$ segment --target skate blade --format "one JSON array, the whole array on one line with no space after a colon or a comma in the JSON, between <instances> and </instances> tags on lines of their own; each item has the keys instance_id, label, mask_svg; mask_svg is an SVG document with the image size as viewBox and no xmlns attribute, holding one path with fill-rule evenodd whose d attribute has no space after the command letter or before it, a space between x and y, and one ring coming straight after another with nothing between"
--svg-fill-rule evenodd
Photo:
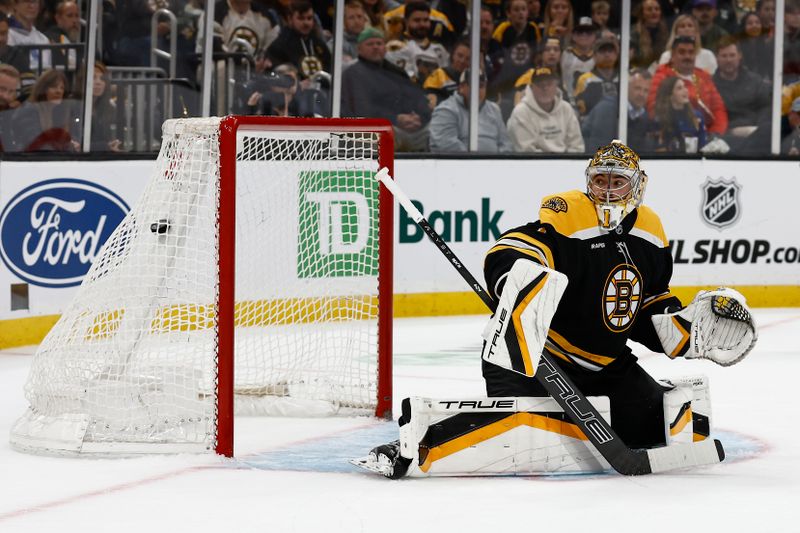
<instances>
[{"instance_id":1,"label":"skate blade","mask_svg":"<svg viewBox=\"0 0 800 533\"><path fill-rule=\"evenodd\" d=\"M391 468L388 464L378 462L374 456L367 456L349 460L350 464L371 472L381 475L385 477L389 477Z\"/></svg>"}]
</instances>

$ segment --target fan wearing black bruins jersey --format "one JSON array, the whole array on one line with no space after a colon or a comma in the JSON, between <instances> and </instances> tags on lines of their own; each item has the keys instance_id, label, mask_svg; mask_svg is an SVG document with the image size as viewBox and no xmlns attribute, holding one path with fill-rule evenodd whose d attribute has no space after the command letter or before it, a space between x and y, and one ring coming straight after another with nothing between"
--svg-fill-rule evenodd
<instances>
[{"instance_id":1,"label":"fan wearing black bruins jersey","mask_svg":"<svg viewBox=\"0 0 800 533\"><path fill-rule=\"evenodd\" d=\"M641 368L627 343L629 339L643 344L654 351L690 357L690 321L672 314L682 309L681 301L670 293L669 285L672 274L672 260L664 230L657 213L641 204L648 176L640 169L638 156L621 142L615 141L598 150L586 169L586 191L572 191L547 197L542 202L538 221L505 232L487 254L484 267L488 289L494 300L499 301L513 267L520 259L525 264L554 270L566 276L568 284L553 314L543 347L587 396L609 396L612 426L629 447L652 447L666 444L663 399L665 389ZM489 396L547 396L545 389L536 379L483 360L483 372ZM523 290L515 300L522 301Z\"/></svg>"}]
</instances>

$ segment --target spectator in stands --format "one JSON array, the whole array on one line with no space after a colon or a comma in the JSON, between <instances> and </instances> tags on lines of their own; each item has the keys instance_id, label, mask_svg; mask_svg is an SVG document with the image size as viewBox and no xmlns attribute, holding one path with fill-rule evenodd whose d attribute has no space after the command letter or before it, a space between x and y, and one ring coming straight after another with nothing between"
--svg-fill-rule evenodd
<instances>
[{"instance_id":1,"label":"spectator in stands","mask_svg":"<svg viewBox=\"0 0 800 533\"><path fill-rule=\"evenodd\" d=\"M712 51L716 51L718 40L729 33L714 21L718 15L717 4L717 0L692 0L691 7L692 5L691 13L697 21L703 47Z\"/></svg>"},{"instance_id":2,"label":"spectator in stands","mask_svg":"<svg viewBox=\"0 0 800 533\"><path fill-rule=\"evenodd\" d=\"M609 0L593 0L591 3L591 18L597 27L599 32L603 32L605 30L609 30L609 23L611 11L611 6Z\"/></svg>"},{"instance_id":3,"label":"spectator in stands","mask_svg":"<svg viewBox=\"0 0 800 533\"><path fill-rule=\"evenodd\" d=\"M760 17L754 12L749 12L742 17L738 37L744 65L751 71L760 75L765 79L772 80L773 74L774 43L764 35Z\"/></svg>"},{"instance_id":4,"label":"spectator in stands","mask_svg":"<svg viewBox=\"0 0 800 533\"><path fill-rule=\"evenodd\" d=\"M368 25L386 32L384 16L386 12L386 8L384 0L363 0L365 10L369 20Z\"/></svg>"},{"instance_id":5,"label":"spectator in stands","mask_svg":"<svg viewBox=\"0 0 800 533\"><path fill-rule=\"evenodd\" d=\"M102 62L95 62L93 80L92 96L93 100L92 111L91 150L99 152L107 151L120 152L123 145L117 135L116 124L116 107L111 97L111 93L108 89L107 68Z\"/></svg>"},{"instance_id":6,"label":"spectator in stands","mask_svg":"<svg viewBox=\"0 0 800 533\"><path fill-rule=\"evenodd\" d=\"M598 36L597 28L589 17L582 17L572 33L572 45L565 50L561 59L561 71L567 98L572 101L577 80L582 74L590 71L595 67L594 46Z\"/></svg>"},{"instance_id":7,"label":"spectator in stands","mask_svg":"<svg viewBox=\"0 0 800 533\"><path fill-rule=\"evenodd\" d=\"M351 64L356 61L358 56L357 45L357 40L360 33L366 28L369 21L363 3L359 0L348 0L345 4L344 13L342 55L343 68L347 68ZM332 38L328 43L329 48L332 50L335 46Z\"/></svg>"},{"instance_id":8,"label":"spectator in stands","mask_svg":"<svg viewBox=\"0 0 800 533\"><path fill-rule=\"evenodd\" d=\"M679 15L673 23L672 28L667 44L667 48L660 57L659 64L664 65L670 62L672 51L672 45L677 37L691 37L695 39L697 52L695 60L695 65L712 75L714 74L717 68L716 57L712 51L702 47L698 25L696 20L690 15Z\"/></svg>"},{"instance_id":9,"label":"spectator in stands","mask_svg":"<svg viewBox=\"0 0 800 533\"><path fill-rule=\"evenodd\" d=\"M742 57L737 40L730 36L720 39L717 55L719 67L713 79L726 107L729 121L729 127L725 140L736 153L764 154L769 152L770 134L770 114L772 95L771 84L742 66Z\"/></svg>"},{"instance_id":10,"label":"spectator in stands","mask_svg":"<svg viewBox=\"0 0 800 533\"><path fill-rule=\"evenodd\" d=\"M540 29L533 23L528 20L528 6L526 0L507 0L506 7L506 14L507 20L497 26L492 37L499 45L499 52L496 57L499 68L497 75L493 78L492 94L499 103L504 117L508 117L514 107L514 87L516 80L532 66L541 37Z\"/></svg>"},{"instance_id":11,"label":"spectator in stands","mask_svg":"<svg viewBox=\"0 0 800 533\"><path fill-rule=\"evenodd\" d=\"M479 30L480 34L480 49L482 65L487 77L490 90L500 66L495 59L502 56L500 44L492 38L495 26L491 9L485 5L481 6Z\"/></svg>"},{"instance_id":12,"label":"spectator in stands","mask_svg":"<svg viewBox=\"0 0 800 533\"><path fill-rule=\"evenodd\" d=\"M428 57L435 56L438 67L449 66L449 54L440 35L436 35L435 31L443 26L432 24L432 11L428 2L415 0L406 4L404 12L405 31L402 40L406 45L409 56L415 64L419 56L424 54ZM424 83L424 77L417 69L415 73L420 84Z\"/></svg>"},{"instance_id":13,"label":"spectator in stands","mask_svg":"<svg viewBox=\"0 0 800 533\"><path fill-rule=\"evenodd\" d=\"M116 13L119 20L118 27L118 41L116 45L116 55L114 59L115 64L127 66L150 66L150 45L151 19L155 11L155 3L147 0L116 0ZM205 26L201 23L200 28Z\"/></svg>"},{"instance_id":14,"label":"spectator in stands","mask_svg":"<svg viewBox=\"0 0 800 533\"><path fill-rule=\"evenodd\" d=\"M628 100L627 133L628 144L639 153L653 151L653 142L656 129L655 123L649 116L646 109L646 103L652 75L646 69L638 68L630 72L628 86ZM582 130L586 146L589 151L609 143L613 139L617 137L618 115L619 108L617 96L605 96L591 111L582 122Z\"/></svg>"},{"instance_id":15,"label":"spectator in stands","mask_svg":"<svg viewBox=\"0 0 800 533\"><path fill-rule=\"evenodd\" d=\"M762 23L762 34L769 38L774 38L774 30L776 14L775 0L758 0L756 4L756 11Z\"/></svg>"},{"instance_id":16,"label":"spectator in stands","mask_svg":"<svg viewBox=\"0 0 800 533\"><path fill-rule=\"evenodd\" d=\"M675 38L672 44L672 52L670 64L659 66L654 75L648 99L648 111L653 115L655 111L655 98L660 84L665 80L671 77L678 77L684 80L689 93L691 105L703 115L704 123L708 132L717 135L722 135L726 133L728 125L728 118L725 105L710 75L705 71L695 66L696 39L685 36Z\"/></svg>"},{"instance_id":17,"label":"spectator in stands","mask_svg":"<svg viewBox=\"0 0 800 533\"><path fill-rule=\"evenodd\" d=\"M515 105L519 104L531 80L532 75L536 68L541 67L547 67L557 74L559 89L563 95L567 93L563 86L563 80L561 74L561 70L560 61L562 53L560 39L552 37L547 37L541 48L541 52L538 56L534 67L530 69L517 79L515 86Z\"/></svg>"},{"instance_id":18,"label":"spectator in stands","mask_svg":"<svg viewBox=\"0 0 800 533\"><path fill-rule=\"evenodd\" d=\"M783 138L781 145L781 153L791 156L796 156L800 155L800 97L793 100L788 111L787 118L790 129L790 133Z\"/></svg>"},{"instance_id":19,"label":"spectator in stands","mask_svg":"<svg viewBox=\"0 0 800 533\"><path fill-rule=\"evenodd\" d=\"M413 31L419 34L424 27L427 34L419 39L427 38L432 42L442 44L445 48L451 46L457 38L453 24L443 12L430 8L430 3L425 0L412 0L386 12L384 18L388 40L396 39L405 40L411 32L408 26L409 17L408 6L412 4L424 4L424 8L428 13L429 20L427 25L418 18L412 22L417 26ZM413 10L421 9L418 5Z\"/></svg>"},{"instance_id":20,"label":"spectator in stands","mask_svg":"<svg viewBox=\"0 0 800 533\"><path fill-rule=\"evenodd\" d=\"M57 4L54 15L54 25L47 29L45 33L52 43L61 44L77 43L81 41L81 36L80 15L77 3L73 0L62 0Z\"/></svg>"},{"instance_id":21,"label":"spectator in stands","mask_svg":"<svg viewBox=\"0 0 800 533\"><path fill-rule=\"evenodd\" d=\"M637 7L636 22L631 26L630 47L631 52L630 63L632 67L648 68L659 60L667 45L670 31L664 18L658 0L645 0Z\"/></svg>"},{"instance_id":22,"label":"spectator in stands","mask_svg":"<svg viewBox=\"0 0 800 533\"><path fill-rule=\"evenodd\" d=\"M428 125L431 114L427 99L422 89L410 80L403 69L397 67L385 59L386 49L383 33L376 28L366 28L358 38L359 60L343 72L341 110L342 116L372 117L389 119L392 123L395 131L395 150L400 151L426 151L428 144Z\"/></svg>"},{"instance_id":23,"label":"spectator in stands","mask_svg":"<svg viewBox=\"0 0 800 533\"><path fill-rule=\"evenodd\" d=\"M706 144L706 133L703 115L692 107L689 97L689 91L684 80L677 77L671 77L666 79L658 86L655 101L655 114L658 125L657 140L657 150L672 153L695 153Z\"/></svg>"},{"instance_id":24,"label":"spectator in stands","mask_svg":"<svg viewBox=\"0 0 800 533\"><path fill-rule=\"evenodd\" d=\"M17 148L23 151L76 151L81 147L76 140L80 135L78 112L74 101L64 99L67 82L65 75L60 71L51 69L44 72L35 83L30 97L14 114L14 141Z\"/></svg>"},{"instance_id":25,"label":"spectator in stands","mask_svg":"<svg viewBox=\"0 0 800 533\"><path fill-rule=\"evenodd\" d=\"M544 35L548 37L554 37L561 38L565 43L570 41L574 25L574 17L572 5L569 0L547 0L545 7L543 25L544 23Z\"/></svg>"},{"instance_id":26,"label":"spectator in stands","mask_svg":"<svg viewBox=\"0 0 800 533\"><path fill-rule=\"evenodd\" d=\"M30 71L28 57L23 51L16 47L8 45L9 35L9 17L4 15L0 14L0 63L10 65L20 72L26 72Z\"/></svg>"},{"instance_id":27,"label":"spectator in stands","mask_svg":"<svg viewBox=\"0 0 800 533\"><path fill-rule=\"evenodd\" d=\"M312 5L308 0L293 0L289 9L290 13L289 24L281 28L279 36L271 43L267 50L267 56L273 65L291 63L297 67L302 79L307 79L320 72L331 73L332 58L328 47L315 31L315 17Z\"/></svg>"},{"instance_id":28,"label":"spectator in stands","mask_svg":"<svg viewBox=\"0 0 800 533\"><path fill-rule=\"evenodd\" d=\"M467 68L461 73L457 93L445 100L434 109L430 125L430 147L432 152L466 152L469 147L469 132L470 72ZM486 76L480 72L479 80L478 151L487 153L510 152L512 148L499 106L493 102L486 100Z\"/></svg>"},{"instance_id":29,"label":"spectator in stands","mask_svg":"<svg viewBox=\"0 0 800 533\"><path fill-rule=\"evenodd\" d=\"M15 0L13 14L10 19L10 30L8 44L12 46L21 45L45 45L50 44L49 39L41 32L37 29L34 25L40 13L41 0Z\"/></svg>"},{"instance_id":30,"label":"spectator in stands","mask_svg":"<svg viewBox=\"0 0 800 533\"><path fill-rule=\"evenodd\" d=\"M593 69L578 78L575 91L576 106L581 116L587 115L601 99L607 96L615 97L618 93L619 79L617 61L619 57L619 44L616 37L610 36L601 38L595 43L594 51L595 65Z\"/></svg>"},{"instance_id":31,"label":"spectator in stands","mask_svg":"<svg viewBox=\"0 0 800 533\"><path fill-rule=\"evenodd\" d=\"M432 109L455 93L458 86L461 75L469 65L470 61L470 47L468 41L462 40L457 43L454 47L450 57L450 66L436 69L426 79L423 85L429 100Z\"/></svg>"},{"instance_id":32,"label":"spectator in stands","mask_svg":"<svg viewBox=\"0 0 800 533\"><path fill-rule=\"evenodd\" d=\"M20 80L20 74L13 66L5 64L0 64L0 152L9 152L15 150L13 136L12 134L14 126L12 118L14 112L21 105L18 99L18 95Z\"/></svg>"},{"instance_id":33,"label":"spectator in stands","mask_svg":"<svg viewBox=\"0 0 800 533\"><path fill-rule=\"evenodd\" d=\"M214 14L215 23L221 28L222 40L226 50L230 52L250 52L257 56L265 51L279 35L280 29L278 13L270 13L262 4L248 0L216 0ZM205 17L203 13L198 21L198 37L195 42L198 53L202 49L205 24ZM250 47L243 47L235 43L240 39L247 43Z\"/></svg>"},{"instance_id":34,"label":"spectator in stands","mask_svg":"<svg viewBox=\"0 0 800 533\"><path fill-rule=\"evenodd\" d=\"M515 151L520 152L565 153L583 153L584 144L575 110L563 100L558 89L558 78L555 72L545 67L540 67L534 71L531 82L522 100L514 109L508 122L508 132Z\"/></svg>"},{"instance_id":35,"label":"spectator in stands","mask_svg":"<svg viewBox=\"0 0 800 533\"><path fill-rule=\"evenodd\" d=\"M800 0L787 0L785 6L784 31L784 40L783 69L784 83L790 83L800 79Z\"/></svg>"}]
</instances>

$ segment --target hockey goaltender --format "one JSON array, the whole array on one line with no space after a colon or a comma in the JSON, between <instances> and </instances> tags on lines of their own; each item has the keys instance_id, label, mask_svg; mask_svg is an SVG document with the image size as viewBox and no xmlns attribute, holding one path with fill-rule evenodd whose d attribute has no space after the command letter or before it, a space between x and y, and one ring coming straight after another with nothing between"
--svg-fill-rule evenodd
<instances>
[{"instance_id":1,"label":"hockey goaltender","mask_svg":"<svg viewBox=\"0 0 800 533\"><path fill-rule=\"evenodd\" d=\"M756 343L757 330L742 294L728 288L699 292L686 308L669 290L672 260L662 223L654 211L641 204L648 179L635 152L618 140L598 149L586 168L586 188L546 197L542 202L538 220L505 232L488 252L483 267L489 293L498 305L483 333L482 365L488 398L439 399L413 398L403 400L399 440L379 447L352 463L388 477L450 475L521 475L554 472L597 472L609 469L609 462L587 436L559 406L535 375L543 350L590 401L628 448L656 451L707 440L712 425L708 380L703 376L658 382L641 367L627 344L629 339L670 357L706 358L726 367L741 361Z\"/></svg>"}]
</instances>

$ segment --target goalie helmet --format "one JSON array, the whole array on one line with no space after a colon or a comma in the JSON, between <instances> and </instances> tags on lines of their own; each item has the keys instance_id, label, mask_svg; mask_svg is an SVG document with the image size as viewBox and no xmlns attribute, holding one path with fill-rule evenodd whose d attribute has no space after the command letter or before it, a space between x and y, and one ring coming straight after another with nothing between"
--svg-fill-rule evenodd
<instances>
[{"instance_id":1,"label":"goalie helmet","mask_svg":"<svg viewBox=\"0 0 800 533\"><path fill-rule=\"evenodd\" d=\"M610 144L600 147L588 164L586 171L587 194L595 205L600 228L607 231L614 230L621 222L625 216L641 204L647 181L647 176L639 166L639 157L633 150L618 140L613 140ZM615 184L615 178L624 178L624 184ZM605 180L598 180L596 176L605 176ZM597 181L601 182L602 186L598 189Z\"/></svg>"}]
</instances>

